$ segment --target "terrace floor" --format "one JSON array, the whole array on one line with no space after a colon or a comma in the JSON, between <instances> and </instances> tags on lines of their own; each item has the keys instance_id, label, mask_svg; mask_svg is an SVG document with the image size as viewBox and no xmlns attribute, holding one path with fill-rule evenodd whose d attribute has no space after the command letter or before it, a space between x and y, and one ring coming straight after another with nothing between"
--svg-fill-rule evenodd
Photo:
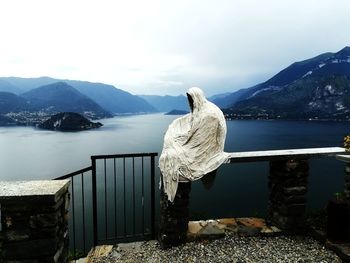
<instances>
[{"instance_id":1,"label":"terrace floor","mask_svg":"<svg viewBox=\"0 0 350 263\"><path fill-rule=\"evenodd\" d=\"M81 259L75 262L85 262L89 263L96 262L122 262L126 263L165 262L209 262L213 263L218 262L234 262L238 263L263 262L349 262L350 256L350 244L345 244L342 257L344 261L335 253L331 250L337 250L333 247L330 251L330 246L318 241L314 238L308 235L287 235L283 233L277 228L273 226L268 226L263 219L255 218L230 218L224 219L201 221L193 221L189 223L188 240L191 241L179 246L164 250L161 249L159 243L155 240L96 247L91 250L87 258Z\"/></svg>"}]
</instances>

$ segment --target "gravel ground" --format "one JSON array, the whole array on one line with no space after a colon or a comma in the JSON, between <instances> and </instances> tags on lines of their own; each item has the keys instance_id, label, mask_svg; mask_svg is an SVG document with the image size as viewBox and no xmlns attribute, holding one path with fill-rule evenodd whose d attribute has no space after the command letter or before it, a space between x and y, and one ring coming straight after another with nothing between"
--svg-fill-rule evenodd
<instances>
[{"instance_id":1,"label":"gravel ground","mask_svg":"<svg viewBox=\"0 0 350 263\"><path fill-rule=\"evenodd\" d=\"M204 241L192 242L166 250L161 250L158 243L155 241L133 243L133 245L122 244L115 246L110 254L97 261L102 263L107 262L139 263L168 263L186 262L217 263L233 262L237 263L266 262L270 263L275 262L308 262L312 263L331 262L342 262L335 254L313 239L309 237L302 236L252 237L232 235L227 235L225 238L211 241Z\"/></svg>"}]
</instances>

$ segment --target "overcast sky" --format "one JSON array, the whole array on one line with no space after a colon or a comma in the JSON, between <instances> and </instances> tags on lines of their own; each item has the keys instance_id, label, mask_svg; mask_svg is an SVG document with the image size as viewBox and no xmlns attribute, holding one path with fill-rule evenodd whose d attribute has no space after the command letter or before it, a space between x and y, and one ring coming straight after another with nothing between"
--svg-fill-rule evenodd
<instances>
[{"instance_id":1,"label":"overcast sky","mask_svg":"<svg viewBox=\"0 0 350 263\"><path fill-rule=\"evenodd\" d=\"M47 76L107 83L135 94L163 94L177 95L185 92L190 86L200 86L209 95L245 88L266 80L293 62L306 59L328 51L335 52L350 44L350 0L344 0L223 0L157 0L90 1L86 0L29 0L0 0L0 76L34 77Z\"/></svg>"}]
</instances>

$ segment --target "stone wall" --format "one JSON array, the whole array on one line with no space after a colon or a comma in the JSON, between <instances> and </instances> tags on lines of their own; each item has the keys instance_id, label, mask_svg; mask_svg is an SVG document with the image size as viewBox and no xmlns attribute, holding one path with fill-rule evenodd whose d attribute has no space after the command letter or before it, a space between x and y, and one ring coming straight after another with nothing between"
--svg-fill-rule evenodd
<instances>
[{"instance_id":1,"label":"stone wall","mask_svg":"<svg viewBox=\"0 0 350 263\"><path fill-rule=\"evenodd\" d=\"M344 153L344 148L334 147L330 148L319 148L252 152L246 152L231 154L231 163L253 161L270 161L269 188L269 200L267 218L269 225L277 226L279 229L290 232L300 232L306 229L305 221L306 199L309 170L309 163L308 159L312 157L329 156L335 156L340 160L347 162L345 170L345 195L350 201L350 159L349 155L345 156L335 155ZM163 248L170 247L186 241L185 232L187 229L185 222L188 222L188 211L190 184L179 184L179 189L174 204L168 202L164 192L161 193L161 219L159 240Z\"/></svg>"},{"instance_id":2,"label":"stone wall","mask_svg":"<svg viewBox=\"0 0 350 263\"><path fill-rule=\"evenodd\" d=\"M269 221L284 230L293 231L298 231L304 224L304 216L306 205L307 181L309 166L307 160L282 160L280 161L270 161L269 189L270 191L268 215Z\"/></svg>"},{"instance_id":3,"label":"stone wall","mask_svg":"<svg viewBox=\"0 0 350 263\"><path fill-rule=\"evenodd\" d=\"M346 163L345 170L345 182L344 193L347 199L350 200L350 163Z\"/></svg>"},{"instance_id":4,"label":"stone wall","mask_svg":"<svg viewBox=\"0 0 350 263\"><path fill-rule=\"evenodd\" d=\"M306 206L306 198L309 169L308 160L297 160L286 160L270 161L269 189L270 191L268 213L268 222L286 231L297 232L303 229L304 225L304 217ZM189 219L189 195L191 188L191 183L179 183L177 192L174 203L169 202L165 193L161 190L160 215L159 241L162 248L168 248L186 242L186 237Z\"/></svg>"},{"instance_id":5,"label":"stone wall","mask_svg":"<svg viewBox=\"0 0 350 263\"><path fill-rule=\"evenodd\" d=\"M2 230L1 235L2 243L2 258L4 262L27 262L25 263L43 262L47 263L54 262L67 262L68 248L68 217L69 195L68 190L69 180L62 180L60 181L39 181L17 182L0 182L0 190L1 216Z\"/></svg>"}]
</instances>

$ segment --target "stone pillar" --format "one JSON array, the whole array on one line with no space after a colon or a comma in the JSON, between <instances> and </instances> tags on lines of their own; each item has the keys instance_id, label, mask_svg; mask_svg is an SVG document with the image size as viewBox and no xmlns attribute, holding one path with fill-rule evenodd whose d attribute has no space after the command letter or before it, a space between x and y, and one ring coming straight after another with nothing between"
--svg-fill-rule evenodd
<instances>
[{"instance_id":1,"label":"stone pillar","mask_svg":"<svg viewBox=\"0 0 350 263\"><path fill-rule=\"evenodd\" d=\"M2 245L1 255L3 262L18 262L34 263L44 262L46 263L67 262L68 248L68 217L69 195L68 190L69 180L50 180L46 181L0 182L1 225L2 229L1 235Z\"/></svg>"},{"instance_id":2,"label":"stone pillar","mask_svg":"<svg viewBox=\"0 0 350 263\"><path fill-rule=\"evenodd\" d=\"M304 223L304 216L306 205L307 181L308 173L309 169L308 160L281 160L279 161L270 161L269 190L270 190L269 205L268 218L271 223L276 225L284 230L295 232L301 229Z\"/></svg>"},{"instance_id":3,"label":"stone pillar","mask_svg":"<svg viewBox=\"0 0 350 263\"><path fill-rule=\"evenodd\" d=\"M173 203L169 202L165 193L163 189L161 190L160 207L160 220L159 235L158 239L161 247L164 249L179 245L186 242L187 238L187 233L189 218L189 196L191 189L191 182L187 183L179 183L176 195Z\"/></svg>"},{"instance_id":4,"label":"stone pillar","mask_svg":"<svg viewBox=\"0 0 350 263\"><path fill-rule=\"evenodd\" d=\"M350 163L348 162L347 161L345 168L345 182L344 193L346 198L350 201Z\"/></svg>"},{"instance_id":5,"label":"stone pillar","mask_svg":"<svg viewBox=\"0 0 350 263\"><path fill-rule=\"evenodd\" d=\"M346 198L346 199L350 201L350 155L339 155L335 157L337 158L336 159L341 161L345 163L345 170L344 168L345 174L345 179L344 190L344 194Z\"/></svg>"}]
</instances>

